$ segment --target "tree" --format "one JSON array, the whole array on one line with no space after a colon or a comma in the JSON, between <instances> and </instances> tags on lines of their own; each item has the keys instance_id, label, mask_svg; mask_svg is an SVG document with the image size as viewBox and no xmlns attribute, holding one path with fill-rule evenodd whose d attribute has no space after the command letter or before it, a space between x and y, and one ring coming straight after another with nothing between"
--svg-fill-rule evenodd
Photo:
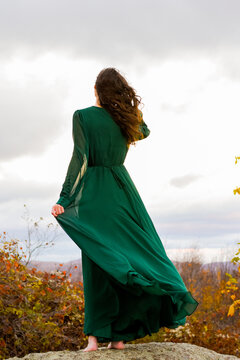
<instances>
[{"instance_id":1,"label":"tree","mask_svg":"<svg viewBox=\"0 0 240 360\"><path fill-rule=\"evenodd\" d=\"M234 195L236 195L238 193L240 196L240 187L235 187L237 188L233 190ZM236 157L235 155L235 163L236 165L239 159L240 161L240 157Z\"/></svg>"},{"instance_id":2,"label":"tree","mask_svg":"<svg viewBox=\"0 0 240 360\"><path fill-rule=\"evenodd\" d=\"M239 289L239 282L237 278L240 276L233 277L231 274L227 273L226 274L229 278L228 283L227 281L226 292L224 289L223 293L224 292L230 293L231 298L233 301L229 308L228 312L228 316L232 316L234 315L236 310L240 308L240 299L236 299L236 295L234 293L238 291ZM231 261L232 262L236 265L238 265L238 275L240 272L240 256L239 258L240 252L240 247ZM234 195L239 194L240 194L240 188L236 187L237 188L233 190ZM240 161L240 157L235 157L235 163L236 165L239 159ZM240 242L236 243L240 245ZM239 310L239 314L240 316L240 312Z\"/></svg>"},{"instance_id":3,"label":"tree","mask_svg":"<svg viewBox=\"0 0 240 360\"><path fill-rule=\"evenodd\" d=\"M29 211L26 204L24 204L25 212L22 218L26 221L27 225L27 239L25 239L25 253L26 257L25 263L26 267L30 262L33 256L39 254L41 250L54 245L54 241L57 237L61 235L56 233L60 225L51 223L46 223L45 226L41 226L44 222L43 216L38 219L40 220L35 220L30 217Z\"/></svg>"}]
</instances>

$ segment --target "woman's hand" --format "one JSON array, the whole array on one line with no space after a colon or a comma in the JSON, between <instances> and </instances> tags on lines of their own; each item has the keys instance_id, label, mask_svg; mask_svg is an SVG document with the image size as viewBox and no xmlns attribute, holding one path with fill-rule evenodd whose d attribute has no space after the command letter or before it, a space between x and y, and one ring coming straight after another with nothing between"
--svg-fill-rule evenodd
<instances>
[{"instance_id":1,"label":"woman's hand","mask_svg":"<svg viewBox=\"0 0 240 360\"><path fill-rule=\"evenodd\" d=\"M54 217L55 215L55 217L64 212L64 207L59 204L55 204L52 208L52 212L51 212Z\"/></svg>"}]
</instances>

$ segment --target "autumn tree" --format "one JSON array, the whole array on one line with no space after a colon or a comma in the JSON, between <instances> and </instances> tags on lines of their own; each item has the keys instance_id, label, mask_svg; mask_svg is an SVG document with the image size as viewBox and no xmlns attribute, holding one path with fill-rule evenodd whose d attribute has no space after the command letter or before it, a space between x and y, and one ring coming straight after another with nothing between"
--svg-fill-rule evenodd
<instances>
[{"instance_id":1,"label":"autumn tree","mask_svg":"<svg viewBox=\"0 0 240 360\"><path fill-rule=\"evenodd\" d=\"M240 310L240 299L237 298L235 294L237 293L235 292L239 292L240 286L239 287L240 278L239 273L240 275L240 256L239 258L240 252L240 247L237 252L235 254L231 261L232 262L237 266L238 266L238 272L236 276L232 276L231 274L227 273L226 274L229 278L226 288L225 292L230 293L231 298L233 301L229 308L228 315L229 316L233 316L235 313L237 309ZM237 188L233 190L234 195L239 194L240 196L240 187L235 187ZM235 163L236 165L239 159L240 161L240 157L235 157ZM240 245L240 242L236 243ZM239 310L239 315L240 315L240 311Z\"/></svg>"}]
</instances>

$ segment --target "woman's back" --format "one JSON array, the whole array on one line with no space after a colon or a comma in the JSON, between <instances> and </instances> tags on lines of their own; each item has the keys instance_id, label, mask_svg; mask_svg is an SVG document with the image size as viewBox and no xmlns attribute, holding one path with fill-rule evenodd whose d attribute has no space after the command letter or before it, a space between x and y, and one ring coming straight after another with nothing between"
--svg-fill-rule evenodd
<instances>
[{"instance_id":1,"label":"woman's back","mask_svg":"<svg viewBox=\"0 0 240 360\"><path fill-rule=\"evenodd\" d=\"M92 106L79 110L80 115L82 119L84 126L89 145L89 153L88 164L89 166L96 165L108 165L123 164L128 150L127 143L126 139L122 133L121 129L108 112L103 107Z\"/></svg>"}]
</instances>

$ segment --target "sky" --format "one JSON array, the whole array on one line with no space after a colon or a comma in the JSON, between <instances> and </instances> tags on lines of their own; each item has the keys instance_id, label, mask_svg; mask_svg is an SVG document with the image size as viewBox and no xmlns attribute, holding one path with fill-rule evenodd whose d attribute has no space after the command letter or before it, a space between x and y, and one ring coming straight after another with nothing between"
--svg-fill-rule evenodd
<instances>
[{"instance_id":1,"label":"sky","mask_svg":"<svg viewBox=\"0 0 240 360\"><path fill-rule=\"evenodd\" d=\"M161 240L171 258L176 260L187 249L197 248L203 254L205 262L223 259L223 253L227 255L226 261L237 251L240 240L240 197L233 194L233 189L240 185L240 164L235 164L235 156L240 156L239 130L240 54L240 25L239 20L240 4L238 0L225 1L167 0L96 1L55 0L36 2L29 0L0 0L0 205L0 231L24 241L27 235L27 222L22 218L26 204L33 219L43 218L46 224L57 222L51 214L52 207L58 199L72 152L72 115L75 110L94 105L95 99L93 87L98 73L105 67L114 67L120 70L142 99L144 120L151 131L149 137L131 147L124 162L152 219ZM55 246L39 255L38 260L67 261L80 257L80 250L70 238L59 229L60 235L56 241Z\"/></svg>"}]
</instances>

